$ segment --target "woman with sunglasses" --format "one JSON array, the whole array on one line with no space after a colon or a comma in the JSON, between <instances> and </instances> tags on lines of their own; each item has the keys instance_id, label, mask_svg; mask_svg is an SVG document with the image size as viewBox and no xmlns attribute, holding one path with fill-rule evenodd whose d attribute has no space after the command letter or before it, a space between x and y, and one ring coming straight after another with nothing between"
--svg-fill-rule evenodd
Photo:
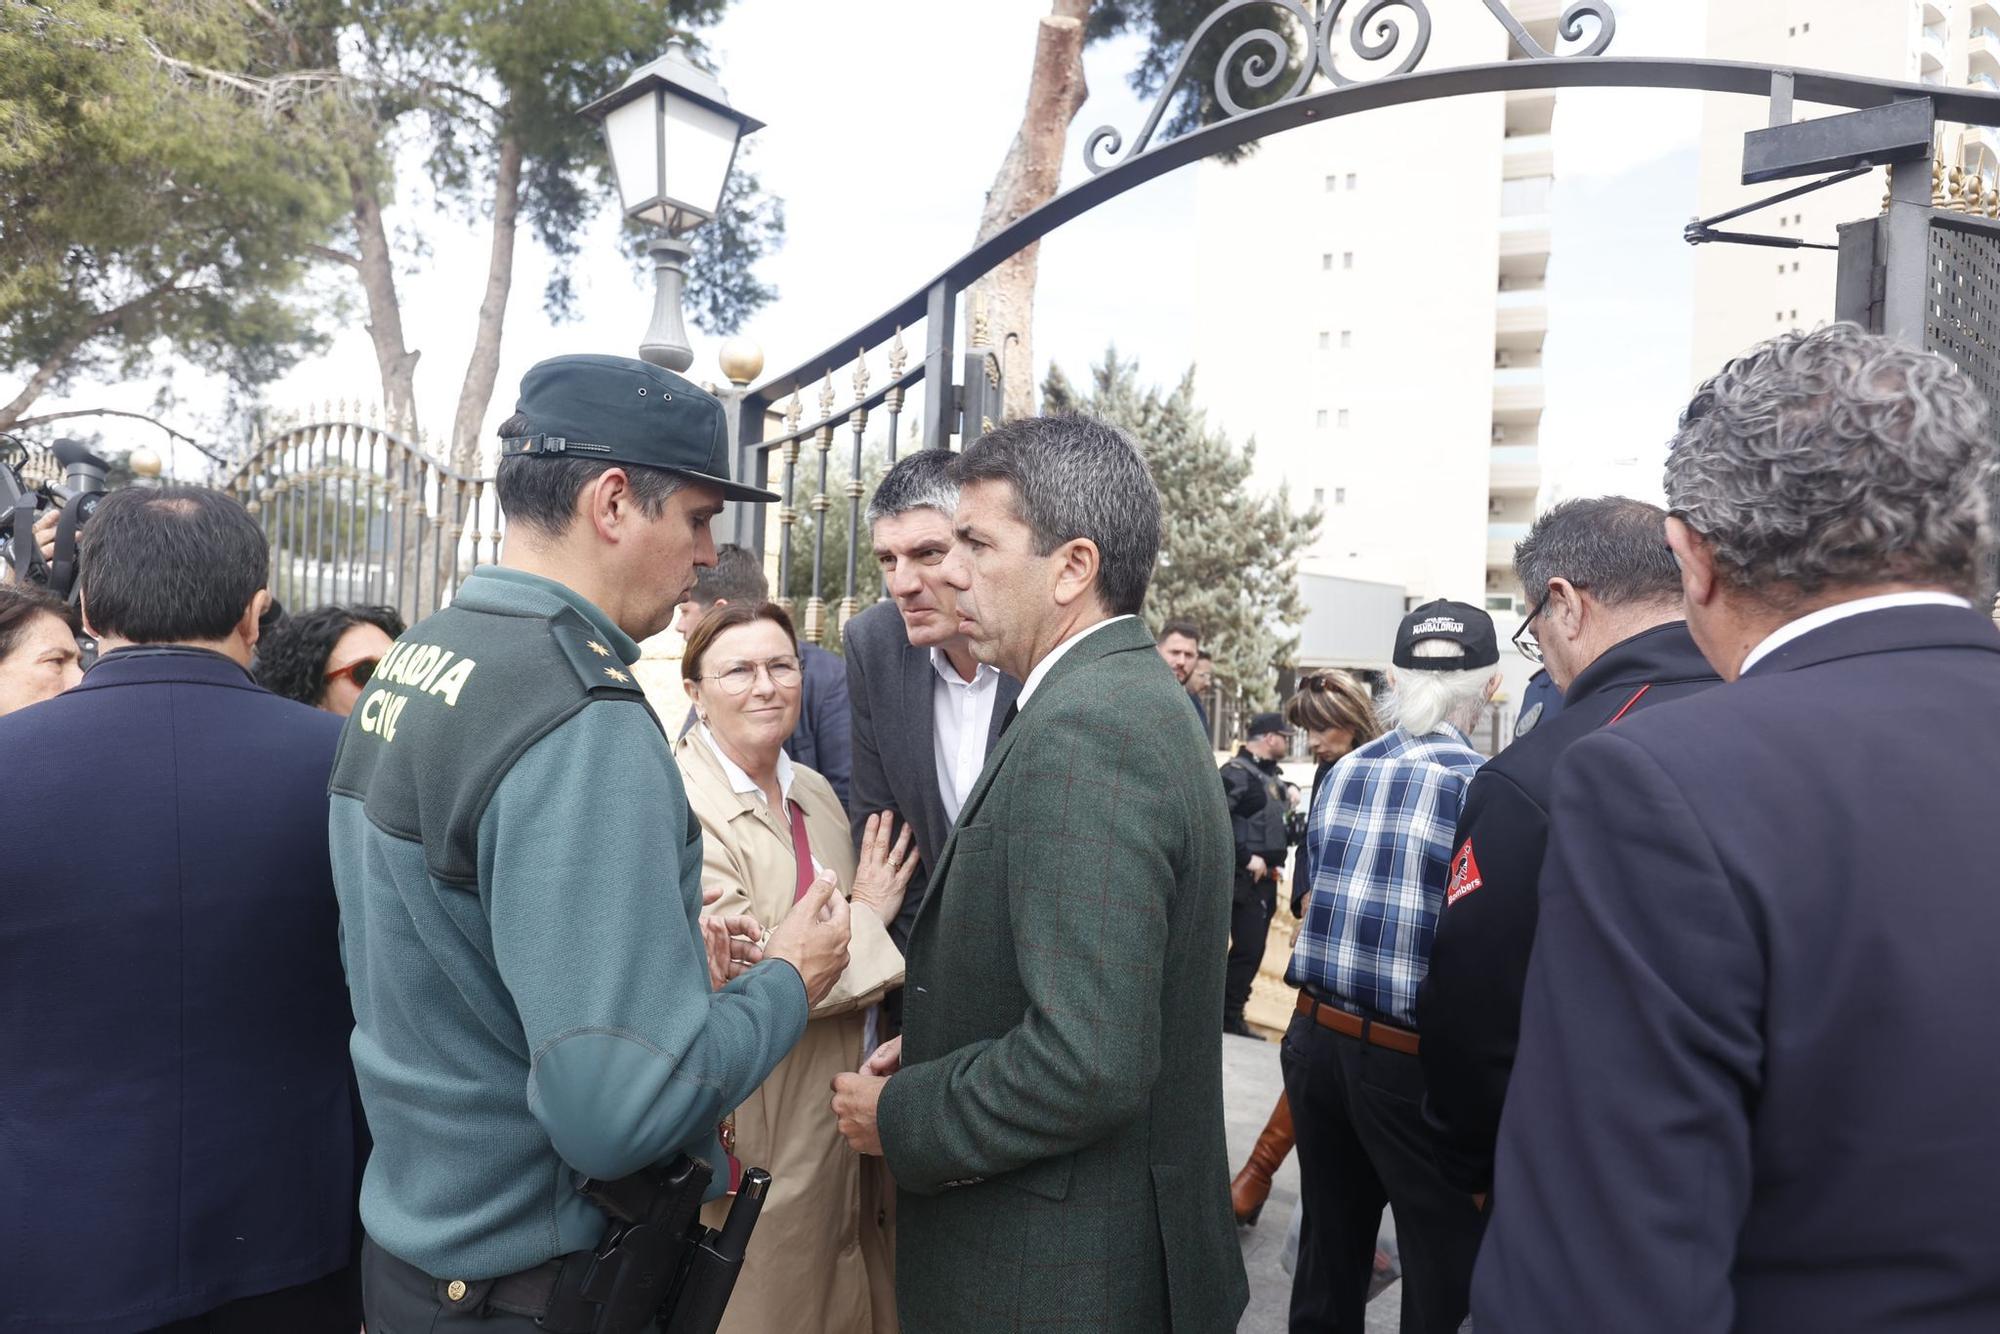
<instances>
[{"instance_id":1,"label":"woman with sunglasses","mask_svg":"<svg viewBox=\"0 0 2000 1334\"><path fill-rule=\"evenodd\" d=\"M253 674L259 683L274 693L344 717L351 713L377 664L407 627L399 614L390 607L329 605L284 618L264 633L257 645Z\"/></svg>"},{"instance_id":2,"label":"woman with sunglasses","mask_svg":"<svg viewBox=\"0 0 2000 1334\"><path fill-rule=\"evenodd\" d=\"M833 1077L856 1070L868 1053L870 1007L903 978L903 959L888 934L917 863L908 826L898 831L890 814L869 820L858 859L845 812L826 778L790 760L783 747L797 725L803 691L799 647L788 613L770 602L716 604L692 630L681 669L698 721L676 747L690 805L702 825L703 889L722 896L704 911L712 918L748 915L765 924L779 922L821 871L830 870L853 901L850 964L832 993L811 1011L804 1038L725 1125L724 1145L742 1165L764 1167L774 1178L721 1330L727 1334L798 1328L805 1322L826 1334L888 1334L896 1329L889 1233L881 1225L892 1194L881 1159L857 1157L841 1136L829 1106ZM704 1221L720 1227L726 1202L709 1204Z\"/></svg>"},{"instance_id":3,"label":"woman with sunglasses","mask_svg":"<svg viewBox=\"0 0 2000 1334\"><path fill-rule=\"evenodd\" d=\"M1329 772L1340 759L1356 748L1380 736L1383 730L1367 688L1343 671L1322 671L1302 678L1297 692L1283 705L1287 723L1306 732L1316 767L1311 795L1315 801ZM1272 1188L1274 1174L1295 1146L1289 1101L1282 1093L1243 1168L1231 1183L1232 1207L1239 1224L1253 1227ZM1294 917L1301 917L1306 880L1302 864L1294 869L1292 908ZM1383 1257L1378 1254L1377 1267L1380 1272Z\"/></svg>"}]
</instances>

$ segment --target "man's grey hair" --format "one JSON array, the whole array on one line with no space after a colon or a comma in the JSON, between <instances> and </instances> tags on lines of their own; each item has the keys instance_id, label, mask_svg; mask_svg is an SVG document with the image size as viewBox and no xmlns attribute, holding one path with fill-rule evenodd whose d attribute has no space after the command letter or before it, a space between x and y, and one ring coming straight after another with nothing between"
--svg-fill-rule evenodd
<instances>
[{"instance_id":1,"label":"man's grey hair","mask_svg":"<svg viewBox=\"0 0 2000 1334\"><path fill-rule=\"evenodd\" d=\"M1495 670L1491 668L1447 671L1396 669L1386 707L1390 724L1418 737L1433 732L1447 722L1468 734L1475 727L1486 704L1485 689ZM1441 659L1464 657L1463 646L1443 638L1420 639L1410 647L1414 657Z\"/></svg>"},{"instance_id":2,"label":"man's grey hair","mask_svg":"<svg viewBox=\"0 0 2000 1334\"><path fill-rule=\"evenodd\" d=\"M1562 578L1612 607L1680 601L1682 594L1679 567L1665 541L1665 510L1624 496L1570 499L1555 505L1536 519L1527 536L1515 547L1514 570L1530 603L1540 605L1551 579Z\"/></svg>"},{"instance_id":3,"label":"man's grey hair","mask_svg":"<svg viewBox=\"0 0 2000 1334\"><path fill-rule=\"evenodd\" d=\"M950 474L956 456L947 449L931 448L917 451L899 460L882 479L868 505L865 517L871 528L880 520L923 508L938 510L948 521L956 512L959 487Z\"/></svg>"},{"instance_id":4,"label":"man's grey hair","mask_svg":"<svg viewBox=\"0 0 2000 1334\"><path fill-rule=\"evenodd\" d=\"M1991 544L1987 499L1996 457L1986 429L1987 406L1970 382L1941 356L1910 348L1850 324L1779 336L1736 358L1698 391L1683 416L1664 470L1670 510L1710 543L1729 581L1783 603L1834 586L1889 581L1938 584L1975 596Z\"/></svg>"},{"instance_id":5,"label":"man's grey hair","mask_svg":"<svg viewBox=\"0 0 2000 1334\"><path fill-rule=\"evenodd\" d=\"M1161 498L1147 466L1135 444L1119 428L1083 414L1020 418L985 434L958 456L952 475L959 484L1002 480L1013 487L1015 515L1032 529L1037 554L1047 556L1065 542L1087 538L1097 546L1100 558L1097 596L1112 616L1139 612L1157 560L1161 531Z\"/></svg>"}]
</instances>

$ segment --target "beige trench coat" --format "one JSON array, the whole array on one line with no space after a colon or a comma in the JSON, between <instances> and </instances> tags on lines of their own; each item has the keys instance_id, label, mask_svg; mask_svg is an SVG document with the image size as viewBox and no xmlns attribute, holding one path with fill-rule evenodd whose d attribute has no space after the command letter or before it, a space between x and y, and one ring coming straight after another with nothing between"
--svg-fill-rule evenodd
<instances>
[{"instance_id":1,"label":"beige trench coat","mask_svg":"<svg viewBox=\"0 0 2000 1334\"><path fill-rule=\"evenodd\" d=\"M896 1329L893 1276L892 1190L879 1158L860 1159L840 1136L830 1105L833 1076L859 1068L868 1007L903 979L903 958L874 912L854 912L850 965L832 993L815 1009L799 1044L736 1112L736 1155L744 1165L765 1167L774 1178L720 1334L773 1334L780 1330L821 1334L892 1334ZM757 795L734 793L713 750L696 729L676 747L688 797L704 831L704 887L723 891L708 913L750 913L768 929L781 920L794 901L797 871L789 825ZM857 862L846 817L832 788L819 774L796 766L791 796L804 809L812 854L851 893ZM706 1224L719 1228L729 1202L718 1200L703 1210Z\"/></svg>"}]
</instances>

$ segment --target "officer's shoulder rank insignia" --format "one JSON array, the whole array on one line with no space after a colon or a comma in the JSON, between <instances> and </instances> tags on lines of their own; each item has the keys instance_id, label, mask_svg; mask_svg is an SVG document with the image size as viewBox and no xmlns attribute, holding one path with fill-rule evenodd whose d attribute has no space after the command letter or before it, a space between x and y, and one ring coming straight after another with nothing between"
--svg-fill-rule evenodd
<instances>
[{"instance_id":1,"label":"officer's shoulder rank insignia","mask_svg":"<svg viewBox=\"0 0 2000 1334\"><path fill-rule=\"evenodd\" d=\"M580 617L566 614L554 621L552 628L555 640L562 648L581 685L588 691L610 691L642 696L643 692L623 663L619 661L603 636Z\"/></svg>"}]
</instances>

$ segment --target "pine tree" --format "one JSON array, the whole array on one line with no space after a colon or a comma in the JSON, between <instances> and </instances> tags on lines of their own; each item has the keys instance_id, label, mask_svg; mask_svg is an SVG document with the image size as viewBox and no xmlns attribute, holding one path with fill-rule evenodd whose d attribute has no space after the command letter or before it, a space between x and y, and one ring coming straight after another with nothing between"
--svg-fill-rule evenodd
<instances>
[{"instance_id":1,"label":"pine tree","mask_svg":"<svg viewBox=\"0 0 2000 1334\"><path fill-rule=\"evenodd\" d=\"M1270 707L1276 700L1277 672L1289 663L1306 609L1298 580L1299 561L1317 534L1322 517L1318 507L1295 513L1285 484L1270 496L1253 493L1248 487L1255 451L1254 440L1236 448L1223 432L1211 429L1195 398L1195 373L1191 367L1170 393L1141 383L1136 361L1121 361L1113 347L1092 371L1093 391L1081 395L1059 368L1052 366L1043 387L1045 411L1088 413L1125 429L1145 454L1162 497L1164 540L1144 614L1155 632L1167 619L1186 618L1199 625L1219 679L1253 707Z\"/></svg>"}]
</instances>

